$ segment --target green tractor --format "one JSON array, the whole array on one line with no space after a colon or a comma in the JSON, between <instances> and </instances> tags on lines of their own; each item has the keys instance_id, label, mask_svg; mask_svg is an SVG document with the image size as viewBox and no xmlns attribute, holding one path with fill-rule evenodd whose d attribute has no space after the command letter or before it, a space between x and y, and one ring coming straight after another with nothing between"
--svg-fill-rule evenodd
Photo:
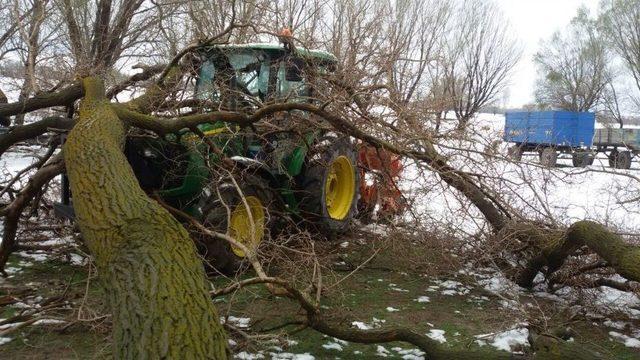
<instances>
[{"instance_id":1,"label":"green tractor","mask_svg":"<svg viewBox=\"0 0 640 360\"><path fill-rule=\"evenodd\" d=\"M330 237L346 231L356 213L359 194L359 175L355 145L349 138L332 133L324 122L307 113L294 111L274 116L263 123L245 127L221 122L199 125L199 134L186 130L160 138L141 134L128 136L125 148L125 153L143 189L161 197L164 202L198 219L205 225L234 238L248 247L256 248L275 225L285 226L305 224L314 228L322 235ZM327 52L300 49L292 51L289 46L274 44L250 44L246 45L222 45L200 48L195 97L211 109L251 112L267 102L314 102L314 91L323 84L322 75L332 71L336 63L335 57ZM223 241L207 238L198 241L199 247L208 263L218 271L229 273L237 271L245 255L243 251ZM62 202L56 205L57 214L72 218L72 198L64 176ZM211 166L221 162L224 157L227 167Z\"/></svg>"}]
</instances>

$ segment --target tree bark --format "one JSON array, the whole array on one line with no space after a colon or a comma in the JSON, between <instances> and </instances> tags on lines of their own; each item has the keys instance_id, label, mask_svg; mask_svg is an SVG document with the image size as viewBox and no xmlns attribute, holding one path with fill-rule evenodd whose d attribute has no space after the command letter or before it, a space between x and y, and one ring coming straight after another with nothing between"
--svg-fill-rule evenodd
<instances>
[{"instance_id":1,"label":"tree bark","mask_svg":"<svg viewBox=\"0 0 640 360\"><path fill-rule=\"evenodd\" d=\"M66 105L82 97L83 95L83 87L79 84L76 83L58 91L51 93L45 93L37 94L33 97L16 102L5 104L0 104L0 118L8 116L26 113L36 110L49 107Z\"/></svg>"},{"instance_id":2,"label":"tree bark","mask_svg":"<svg viewBox=\"0 0 640 360\"><path fill-rule=\"evenodd\" d=\"M526 268L520 273L517 282L520 286L530 288L537 273L544 267L548 266L548 273L552 273L561 267L567 257L580 247L585 245L601 257L622 276L633 281L640 281L640 247L626 243L621 237L611 232L602 225L595 222L585 220L577 222L569 227L563 236L551 236L547 238L545 245L537 256L530 260Z\"/></svg>"},{"instance_id":3,"label":"tree bark","mask_svg":"<svg viewBox=\"0 0 640 360\"><path fill-rule=\"evenodd\" d=\"M71 129L75 123L73 119L63 117L54 116L50 117L47 117L39 121L26 125L12 127L7 133L0 135L0 156L13 145L19 142L34 138L47 132L49 128L64 129Z\"/></svg>"},{"instance_id":4,"label":"tree bark","mask_svg":"<svg viewBox=\"0 0 640 360\"><path fill-rule=\"evenodd\" d=\"M157 358L188 359L200 358L227 359L226 336L219 322L216 310L209 298L204 270L193 243L184 227L157 203L149 198L139 186L132 170L122 152L126 131L125 126L113 111L105 97L102 82L95 78L84 78L82 84L86 95L81 105L78 122L68 137L64 149L64 157L74 198L74 210L85 242L95 259L97 268L108 295L114 322L113 345L115 358L138 359L153 359Z\"/></svg>"},{"instance_id":5,"label":"tree bark","mask_svg":"<svg viewBox=\"0 0 640 360\"><path fill-rule=\"evenodd\" d=\"M0 125L5 126L9 126L10 124L10 118L5 116L1 116L0 114ZM8 101L8 100L6 96L2 90L0 88L0 106L2 106L2 104L6 104Z\"/></svg>"}]
</instances>

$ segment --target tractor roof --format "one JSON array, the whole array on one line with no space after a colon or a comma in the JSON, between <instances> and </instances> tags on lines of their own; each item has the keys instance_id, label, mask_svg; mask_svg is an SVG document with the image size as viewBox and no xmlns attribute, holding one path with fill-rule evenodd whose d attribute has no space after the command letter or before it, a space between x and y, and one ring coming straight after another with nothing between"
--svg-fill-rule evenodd
<instances>
[{"instance_id":1,"label":"tractor roof","mask_svg":"<svg viewBox=\"0 0 640 360\"><path fill-rule=\"evenodd\" d=\"M273 51L286 51L283 45L279 43L248 43L246 44L231 44L208 46L204 49L220 48L218 49L251 49ZM326 51L320 50L315 50L298 47L296 49L297 53L305 57L310 57L319 59L333 63L337 62L337 58L332 54Z\"/></svg>"}]
</instances>

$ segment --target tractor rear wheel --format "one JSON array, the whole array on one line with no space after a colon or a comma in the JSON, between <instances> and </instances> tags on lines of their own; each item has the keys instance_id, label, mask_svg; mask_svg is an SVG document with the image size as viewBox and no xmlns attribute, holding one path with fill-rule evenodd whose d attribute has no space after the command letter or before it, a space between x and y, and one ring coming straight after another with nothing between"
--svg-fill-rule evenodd
<instances>
[{"instance_id":1,"label":"tractor rear wheel","mask_svg":"<svg viewBox=\"0 0 640 360\"><path fill-rule=\"evenodd\" d=\"M230 182L220 184L206 190L200 204L203 225L215 231L229 236L249 248L255 250L268 235L270 223L270 217L268 213L268 206L272 199L271 193L266 183L260 178L245 176L239 189ZM208 266L208 270L215 270L224 274L233 274L239 271L246 255L243 250L230 244L222 239L208 237L200 242L200 246Z\"/></svg>"},{"instance_id":2,"label":"tractor rear wheel","mask_svg":"<svg viewBox=\"0 0 640 360\"><path fill-rule=\"evenodd\" d=\"M305 220L315 227L325 236L331 237L348 230L354 217L357 213L357 206L359 195L359 180L355 145L346 137L340 137L324 136L311 150L302 176L299 200L301 213Z\"/></svg>"}]
</instances>

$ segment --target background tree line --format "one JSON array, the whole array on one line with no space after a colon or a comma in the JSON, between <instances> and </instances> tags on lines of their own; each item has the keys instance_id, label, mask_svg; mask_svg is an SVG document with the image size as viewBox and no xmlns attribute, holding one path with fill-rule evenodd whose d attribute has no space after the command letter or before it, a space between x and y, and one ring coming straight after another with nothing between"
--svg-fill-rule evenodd
<instances>
[{"instance_id":1,"label":"background tree line","mask_svg":"<svg viewBox=\"0 0 640 360\"><path fill-rule=\"evenodd\" d=\"M544 41L534 58L539 74L536 90L536 100L538 107L560 109L575 111L596 111L606 120L618 122L622 128L625 116L637 114L640 107L639 97L640 91L638 76L640 69L638 59L640 44L640 4L633 0L603 0L600 4L597 14L590 14L586 8L581 8L566 28L555 32L551 38Z\"/></svg>"}]
</instances>

